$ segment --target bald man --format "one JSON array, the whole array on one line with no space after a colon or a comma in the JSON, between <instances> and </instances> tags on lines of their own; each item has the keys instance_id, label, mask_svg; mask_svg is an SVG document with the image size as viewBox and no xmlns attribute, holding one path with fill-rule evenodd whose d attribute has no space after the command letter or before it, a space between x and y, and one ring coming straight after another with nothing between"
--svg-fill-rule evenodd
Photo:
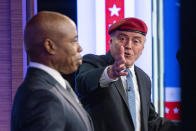
<instances>
[{"instance_id":1,"label":"bald man","mask_svg":"<svg viewBox=\"0 0 196 131\"><path fill-rule=\"evenodd\" d=\"M11 126L11 131L92 131L93 129L92 123L90 117L83 108L78 99L72 90L68 82L62 78L61 74L68 74L73 72L77 70L78 66L82 63L82 58L80 54L82 49L77 40L77 35L76 26L74 22L68 17L56 12L43 11L34 16L27 24L25 28L24 36L25 44L26 51L30 58L30 62L25 79L21 85L18 89L14 100L14 104L12 109Z\"/></svg>"}]
</instances>

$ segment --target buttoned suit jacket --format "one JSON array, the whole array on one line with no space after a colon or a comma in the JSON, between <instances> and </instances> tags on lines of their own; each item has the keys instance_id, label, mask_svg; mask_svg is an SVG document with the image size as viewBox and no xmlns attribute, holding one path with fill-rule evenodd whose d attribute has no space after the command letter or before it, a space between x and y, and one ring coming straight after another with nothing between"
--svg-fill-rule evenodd
<instances>
[{"instance_id":1,"label":"buttoned suit jacket","mask_svg":"<svg viewBox=\"0 0 196 131\"><path fill-rule=\"evenodd\" d=\"M108 65L111 65L115 62L111 55L110 51L105 55L101 55L99 56L91 54L87 55L83 57L83 64L79 68L77 72L76 83L76 90L85 108L90 114L94 124L95 131L134 131L134 127L128 105L128 101L127 96L123 87L121 79L119 79L115 82L113 82L107 87L100 87L99 81L102 74L104 70ZM176 125L169 120L162 118L156 113L153 105L151 102L151 82L149 78L146 73L136 66L135 67L135 71L140 95L141 105L141 131L167 131L172 130L172 131L176 130Z\"/></svg>"},{"instance_id":2,"label":"buttoned suit jacket","mask_svg":"<svg viewBox=\"0 0 196 131\"><path fill-rule=\"evenodd\" d=\"M14 131L93 131L93 126L89 116L85 110L81 107L70 93L63 87L50 75L44 71L36 68L29 68L26 76L24 81L18 89L16 93L12 110L11 123L11 130ZM70 86L68 82L65 83L68 88Z\"/></svg>"}]
</instances>

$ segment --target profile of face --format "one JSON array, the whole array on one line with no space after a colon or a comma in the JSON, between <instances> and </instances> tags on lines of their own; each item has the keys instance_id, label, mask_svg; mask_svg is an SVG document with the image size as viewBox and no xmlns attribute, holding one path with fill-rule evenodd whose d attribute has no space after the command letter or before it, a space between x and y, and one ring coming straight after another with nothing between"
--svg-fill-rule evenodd
<instances>
[{"instance_id":1,"label":"profile of face","mask_svg":"<svg viewBox=\"0 0 196 131\"><path fill-rule=\"evenodd\" d=\"M124 54L125 62L125 66L129 68L130 67L131 67L141 54L144 48L145 36L144 36L141 34L133 32L121 31L116 30L111 36L110 43L111 54L115 60L116 59L119 57L120 53L120 48L121 46L124 47Z\"/></svg>"},{"instance_id":2,"label":"profile of face","mask_svg":"<svg viewBox=\"0 0 196 131\"><path fill-rule=\"evenodd\" d=\"M69 74L76 71L78 68L81 63L82 65L82 57L80 53L82 49L78 42L77 35L76 26L74 22L68 17L64 15L57 12L45 11L41 11L30 20L27 24L25 28L24 34L25 48L29 56L31 62L37 62L48 66L54 69L63 74Z\"/></svg>"},{"instance_id":3,"label":"profile of face","mask_svg":"<svg viewBox=\"0 0 196 131\"><path fill-rule=\"evenodd\" d=\"M61 30L61 34L59 37L59 39L56 44L56 51L57 51L55 56L55 60L58 64L57 65L57 69L60 73L65 74L69 74L75 72L82 63L82 57L80 53L82 50L81 46L79 45L78 40L76 28L75 23L71 21L72 22L67 23L62 25Z\"/></svg>"}]
</instances>

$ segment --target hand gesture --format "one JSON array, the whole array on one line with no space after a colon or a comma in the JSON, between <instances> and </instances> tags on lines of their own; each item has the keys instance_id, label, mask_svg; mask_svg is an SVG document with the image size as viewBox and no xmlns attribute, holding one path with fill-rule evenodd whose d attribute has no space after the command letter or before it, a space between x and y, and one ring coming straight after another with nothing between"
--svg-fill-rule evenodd
<instances>
[{"instance_id":1,"label":"hand gesture","mask_svg":"<svg viewBox=\"0 0 196 131\"><path fill-rule=\"evenodd\" d=\"M121 76L125 76L129 74L128 73L123 71L126 69L125 63L126 61L124 55L124 48L122 45L119 50L119 55L115 60L114 64L110 66L109 67L107 71L108 75L111 79L115 79Z\"/></svg>"}]
</instances>

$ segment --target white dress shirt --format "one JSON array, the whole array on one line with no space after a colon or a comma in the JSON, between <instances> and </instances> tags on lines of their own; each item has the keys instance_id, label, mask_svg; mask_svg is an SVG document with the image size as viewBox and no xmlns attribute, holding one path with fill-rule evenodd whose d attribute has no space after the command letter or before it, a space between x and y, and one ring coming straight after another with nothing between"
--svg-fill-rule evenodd
<instances>
[{"instance_id":1,"label":"white dress shirt","mask_svg":"<svg viewBox=\"0 0 196 131\"><path fill-rule=\"evenodd\" d=\"M57 81L62 85L60 86L64 86L62 87L66 88L66 85L65 80L57 70L56 72L56 70L49 67L45 65L35 62L30 62L29 65L29 67L37 68L42 70L46 72L50 75Z\"/></svg>"},{"instance_id":2,"label":"white dress shirt","mask_svg":"<svg viewBox=\"0 0 196 131\"><path fill-rule=\"evenodd\" d=\"M138 85L137 80L134 69L134 66L130 67L132 68L129 68L132 74L133 74L132 77L133 82L135 91L136 101L136 123L137 125L135 131L141 131L141 116L140 111L141 113L140 97ZM118 78L114 80L109 77L107 73L107 68L110 66L106 67L102 75L101 74L100 82L100 86L104 88L105 87L109 86L110 83L118 80ZM122 81L123 86L126 93L126 85L127 87L126 80L126 76L121 76L120 78Z\"/></svg>"}]
</instances>

